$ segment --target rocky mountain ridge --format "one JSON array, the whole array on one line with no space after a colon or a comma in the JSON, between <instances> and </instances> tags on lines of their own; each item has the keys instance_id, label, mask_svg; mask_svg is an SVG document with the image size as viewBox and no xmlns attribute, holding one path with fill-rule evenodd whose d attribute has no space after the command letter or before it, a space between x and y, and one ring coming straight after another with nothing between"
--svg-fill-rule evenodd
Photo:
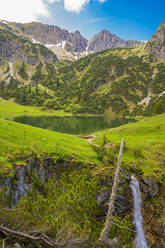
<instances>
[{"instance_id":1,"label":"rocky mountain ridge","mask_svg":"<svg viewBox=\"0 0 165 248\"><path fill-rule=\"evenodd\" d=\"M124 47L129 48L141 45L144 45L144 43L140 41L136 41L132 40L126 41L113 34L106 30L104 30L94 36L89 42L88 45L88 51L91 51L96 52L111 48L120 47Z\"/></svg>"},{"instance_id":2,"label":"rocky mountain ridge","mask_svg":"<svg viewBox=\"0 0 165 248\"><path fill-rule=\"evenodd\" d=\"M43 62L54 63L57 59L56 55L44 46L40 44L34 44L31 42L25 37L18 36L13 33L13 32L6 30L0 29L0 63L1 65L5 63L5 60L9 62L14 63L19 60L28 64L35 65L40 61L38 60L42 60Z\"/></svg>"},{"instance_id":3,"label":"rocky mountain ridge","mask_svg":"<svg viewBox=\"0 0 165 248\"><path fill-rule=\"evenodd\" d=\"M36 22L28 23L24 24L18 23L13 23L4 21L0 21L0 28L6 29L13 32L18 35L22 35L28 37L34 43L41 43L51 50L60 57L67 57L67 53L75 59L77 59L91 52L96 52L111 48L118 47L133 47L137 46L145 44L139 41L126 41L120 38L106 30L104 30L97 34L89 41L81 35L79 31L75 31L74 33L68 31L57 26L49 25ZM63 53L64 54L58 54Z\"/></svg>"},{"instance_id":4,"label":"rocky mountain ridge","mask_svg":"<svg viewBox=\"0 0 165 248\"><path fill-rule=\"evenodd\" d=\"M165 59L165 20L159 27L157 31L152 37L152 38L147 44L145 50L151 54L156 59Z\"/></svg>"}]
</instances>

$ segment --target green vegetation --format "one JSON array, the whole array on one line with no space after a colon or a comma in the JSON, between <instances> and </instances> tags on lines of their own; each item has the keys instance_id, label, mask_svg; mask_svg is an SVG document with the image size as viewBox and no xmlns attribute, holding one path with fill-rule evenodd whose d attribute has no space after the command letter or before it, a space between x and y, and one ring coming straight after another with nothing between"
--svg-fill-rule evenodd
<instances>
[{"instance_id":1,"label":"green vegetation","mask_svg":"<svg viewBox=\"0 0 165 248\"><path fill-rule=\"evenodd\" d=\"M51 235L56 241L77 238L83 238L88 239L93 238L100 225L95 217L98 212L98 205L96 201L96 195L98 188L96 180L91 178L90 173L86 170L82 174L73 172L68 175L70 176L63 175L59 181L56 181L56 179L50 180L42 186L42 192L47 192L44 195L34 190L30 193L28 197L21 200L12 215L12 211L8 213L4 211L0 216L1 220L5 223L12 225L14 229L20 228L27 230L39 230L43 227L46 231L45 234Z\"/></svg>"},{"instance_id":2,"label":"green vegetation","mask_svg":"<svg viewBox=\"0 0 165 248\"><path fill-rule=\"evenodd\" d=\"M26 106L20 105L12 101L7 101L1 100L0 103L0 117L5 118L11 118L25 115L28 116L69 116L72 114L68 113L67 113L62 110L58 111L48 110L42 110L42 108L30 106Z\"/></svg>"},{"instance_id":3,"label":"green vegetation","mask_svg":"<svg viewBox=\"0 0 165 248\"><path fill-rule=\"evenodd\" d=\"M155 111L154 107L157 102L159 96L164 90L164 81L165 77L164 70L164 63L153 63L151 59L151 54L146 54L143 47L137 48L116 48L93 54L80 59L72 64L68 64L57 62L52 64L57 60L53 53L41 44L34 44L26 40L22 41L26 55L32 58L33 70L29 72L27 64L23 63L14 74L22 76L17 79L10 79L8 83L3 79L0 84L0 96L6 99L14 98L17 103L24 105L44 106L46 108L56 110L62 110L76 114L82 114L86 113L93 114L102 114L110 109L112 113L122 117L130 114L135 115L139 114L152 115ZM151 90L151 100L149 107L143 106L139 107L138 105L147 95L150 88ZM38 62L34 63L37 58ZM21 81L21 77L25 81ZM2 35L2 38L6 36ZM15 39L13 36L11 39Z\"/></svg>"},{"instance_id":4,"label":"green vegetation","mask_svg":"<svg viewBox=\"0 0 165 248\"><path fill-rule=\"evenodd\" d=\"M95 163L100 163L97 158L97 154L93 150L91 146L88 142L83 139L79 138L75 136L69 135L64 134L33 127L20 124L10 121L0 119L0 131L1 129L0 138L1 144L0 153L7 157L9 153L9 157L15 154L21 154L22 152L25 154L36 150L38 154L57 154L58 157L71 156L75 157L78 160Z\"/></svg>"},{"instance_id":5,"label":"green vegetation","mask_svg":"<svg viewBox=\"0 0 165 248\"><path fill-rule=\"evenodd\" d=\"M104 138L110 147L112 143L119 145L121 139L125 138L125 150L123 156L123 160L125 166L128 166L138 172L145 177L149 176L155 178L164 180L163 179L165 172L165 168L163 162L165 159L165 114L161 114L153 117L147 118L136 123L130 124L125 125L118 128L107 130L103 132L98 132L97 134L98 136L94 142L98 144L102 144ZM113 153L116 153L115 149Z\"/></svg>"},{"instance_id":6,"label":"green vegetation","mask_svg":"<svg viewBox=\"0 0 165 248\"><path fill-rule=\"evenodd\" d=\"M19 44L25 61L18 57L13 65L14 71L14 77L9 74L10 68L4 57L0 60L4 63L0 68L0 154L0 174L1 178L0 203L0 215L1 223L15 230L29 232L36 230L41 230L55 242L80 238L88 241L87 247L100 247L97 241L103 227L104 219L106 215L105 205L107 200L99 205L98 196L110 193L113 183L115 168L121 140L125 138L125 146L122 161L122 171L120 179L119 193L122 199L130 198L130 190L128 178L131 174L135 174L140 180L151 180L159 185L159 193L152 199L145 198L145 191L142 195L145 200L144 211L150 211L147 217L156 221L155 225L161 224L162 219L161 212L164 207L165 145L165 92L165 67L164 62L153 63L153 54L146 54L144 48L118 48L108 50L87 56L73 63L68 62L64 63L58 61L55 55L41 44L34 44L26 38L14 34L11 27L10 31L0 30L0 44L10 49L13 41ZM71 113L78 114L104 114L109 121L119 117L142 115L154 115L149 118L145 117L136 123L126 125L113 129L98 132L95 139L90 142L75 136L54 132L16 123L2 118L10 119L20 116L58 116L71 115ZM118 225L112 224L110 238L119 237L119 247L132 248L133 239L130 209L123 212L115 213L114 221ZM26 197L22 197L14 209L9 209L18 186L19 168L30 168L24 176L29 190ZM32 248L43 247L36 242L21 242L21 247ZM149 105L137 105L148 95L150 91L151 99ZM14 247L10 239L6 241L5 247ZM153 227L152 234L156 240L158 235ZM146 45L153 49L155 43L151 42ZM43 181L39 173L46 175ZM4 180L8 180L8 184L4 184ZM127 227L123 229L119 226Z\"/></svg>"},{"instance_id":7,"label":"green vegetation","mask_svg":"<svg viewBox=\"0 0 165 248\"><path fill-rule=\"evenodd\" d=\"M28 80L28 76L26 72L26 67L24 61L19 69L18 73L22 78L23 79Z\"/></svg>"}]
</instances>

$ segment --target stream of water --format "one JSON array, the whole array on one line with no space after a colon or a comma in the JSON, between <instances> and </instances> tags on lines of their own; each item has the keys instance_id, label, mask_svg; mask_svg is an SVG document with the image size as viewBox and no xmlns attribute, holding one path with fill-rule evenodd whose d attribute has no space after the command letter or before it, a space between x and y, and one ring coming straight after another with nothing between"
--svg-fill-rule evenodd
<instances>
[{"instance_id":1,"label":"stream of water","mask_svg":"<svg viewBox=\"0 0 165 248\"><path fill-rule=\"evenodd\" d=\"M134 203L134 225L135 223L137 233L135 243L136 248L147 248L147 241L146 243L145 235L143 229L143 219L141 213L141 200L139 184L135 177L133 175L131 178L131 182L130 186L132 190L133 197Z\"/></svg>"}]
</instances>

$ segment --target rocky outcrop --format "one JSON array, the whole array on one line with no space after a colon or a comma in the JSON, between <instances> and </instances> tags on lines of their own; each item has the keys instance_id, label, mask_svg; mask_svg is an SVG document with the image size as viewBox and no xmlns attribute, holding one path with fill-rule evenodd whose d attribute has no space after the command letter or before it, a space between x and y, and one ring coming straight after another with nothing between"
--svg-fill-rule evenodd
<instances>
[{"instance_id":1,"label":"rocky outcrop","mask_svg":"<svg viewBox=\"0 0 165 248\"><path fill-rule=\"evenodd\" d=\"M33 42L39 42L45 45L58 45L63 42L64 43L64 47L67 51L72 52L83 52L86 50L87 44L88 41L77 31L73 33L68 31L69 30L59 28L58 26L54 26L40 23L36 22L26 24L16 23L9 24L15 29L24 35L25 35L32 39Z\"/></svg>"},{"instance_id":2,"label":"rocky outcrop","mask_svg":"<svg viewBox=\"0 0 165 248\"><path fill-rule=\"evenodd\" d=\"M146 198L151 198L156 196L159 192L159 190L158 185L156 181L153 181L149 179L144 178L146 179L141 179L140 184L140 188L141 190L144 194Z\"/></svg>"},{"instance_id":3,"label":"rocky outcrop","mask_svg":"<svg viewBox=\"0 0 165 248\"><path fill-rule=\"evenodd\" d=\"M133 47L139 45L143 45L144 43L137 41L129 40L131 41L126 41L109 32L109 31L104 30L96 35L89 41L82 36L79 31L71 32L65 29L61 29L60 27L51 25L44 24L36 22L28 23L24 24L18 23L12 23L0 21L0 27L7 30L14 32L16 34L22 35L30 38L33 43L41 43L49 48L53 51L53 48L57 47L57 48L61 47L64 50L71 53L84 53L85 56L88 51L95 52L101 51L106 49L118 47Z\"/></svg>"},{"instance_id":4,"label":"rocky outcrop","mask_svg":"<svg viewBox=\"0 0 165 248\"><path fill-rule=\"evenodd\" d=\"M157 31L152 37L152 38L146 45L145 50L151 54L154 58L154 59L158 60L165 59L165 20L159 27Z\"/></svg>"},{"instance_id":5,"label":"rocky outcrop","mask_svg":"<svg viewBox=\"0 0 165 248\"><path fill-rule=\"evenodd\" d=\"M79 31L74 32L76 33L70 33L69 38L68 37L66 45L65 47L67 51L72 52L84 52L86 50L87 44L88 41L83 37L81 35Z\"/></svg>"},{"instance_id":6,"label":"rocky outcrop","mask_svg":"<svg viewBox=\"0 0 165 248\"><path fill-rule=\"evenodd\" d=\"M8 202L10 207L12 208L16 206L22 196L26 196L28 192L32 191L32 184L36 190L41 191L42 191L42 186L50 177L51 179L55 176L56 180L59 180L61 174L69 168L69 160L68 162L58 159L55 164L55 162L51 159L49 158L45 158L41 161L39 158L35 158L28 161L27 162L26 166L19 166L14 169L14 173L9 177L0 177L0 192L6 192L7 195L9 199ZM76 165L74 165L77 169L82 168L80 163Z\"/></svg>"},{"instance_id":7,"label":"rocky outcrop","mask_svg":"<svg viewBox=\"0 0 165 248\"><path fill-rule=\"evenodd\" d=\"M126 41L122 39L121 39L115 35L106 30L104 30L102 31L96 35L89 41L88 46L88 51L92 51L96 52L111 48L120 47L133 47L138 45L142 45L144 44L143 42L130 40L131 41Z\"/></svg>"},{"instance_id":8,"label":"rocky outcrop","mask_svg":"<svg viewBox=\"0 0 165 248\"><path fill-rule=\"evenodd\" d=\"M19 60L26 63L32 65L36 65L38 62L40 57L44 62L54 63L57 59L57 57L50 50L45 47L43 48L33 44L26 38L24 37L17 36L13 33L9 31L5 30L0 30L0 64L3 64L5 60L12 63L12 64ZM43 55L42 49L44 49L44 53Z\"/></svg>"},{"instance_id":9,"label":"rocky outcrop","mask_svg":"<svg viewBox=\"0 0 165 248\"><path fill-rule=\"evenodd\" d=\"M127 183L125 179L124 181L121 180L119 184L118 195L117 193L115 204L115 213L116 213L121 216L124 216L131 208L131 201L130 199L131 195L130 188L129 188ZM101 219L107 215L109 200L113 183L113 179L112 177L108 177L106 180L102 181L100 181L100 185L104 188L105 187L108 189L102 190L97 194L97 201L99 205L100 212L99 213L99 218ZM123 190L126 186L127 187L127 191Z\"/></svg>"}]
</instances>

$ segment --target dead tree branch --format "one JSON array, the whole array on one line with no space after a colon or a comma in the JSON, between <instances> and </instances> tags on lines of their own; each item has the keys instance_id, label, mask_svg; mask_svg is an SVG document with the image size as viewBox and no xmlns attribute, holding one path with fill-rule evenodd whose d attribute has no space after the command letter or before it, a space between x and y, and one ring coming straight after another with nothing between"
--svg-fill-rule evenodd
<instances>
[{"instance_id":1,"label":"dead tree branch","mask_svg":"<svg viewBox=\"0 0 165 248\"><path fill-rule=\"evenodd\" d=\"M50 247L57 248L62 247L60 248L67 247L73 247L73 245L80 245L86 243L86 241L84 240L73 239L68 241L56 243L52 241L49 237L43 234L40 234L40 236L36 236L36 234L34 234L34 236L27 234L27 233L15 231L6 227L1 225L0 228L0 232L4 234L6 236L13 236L13 237L22 241L24 240L25 242L26 240L33 241L40 241L45 245L49 246Z\"/></svg>"},{"instance_id":2,"label":"dead tree branch","mask_svg":"<svg viewBox=\"0 0 165 248\"><path fill-rule=\"evenodd\" d=\"M117 193L118 186L119 180L120 170L121 164L121 160L123 152L124 146L124 140L122 140L121 143L120 150L119 154L118 159L116 170L113 187L112 188L112 192L109 201L108 213L107 215L105 224L101 234L99 240L100 241L104 244L109 248L117 248L117 238L110 240L108 236L109 236L110 228L112 222L114 209L114 206Z\"/></svg>"}]
</instances>

